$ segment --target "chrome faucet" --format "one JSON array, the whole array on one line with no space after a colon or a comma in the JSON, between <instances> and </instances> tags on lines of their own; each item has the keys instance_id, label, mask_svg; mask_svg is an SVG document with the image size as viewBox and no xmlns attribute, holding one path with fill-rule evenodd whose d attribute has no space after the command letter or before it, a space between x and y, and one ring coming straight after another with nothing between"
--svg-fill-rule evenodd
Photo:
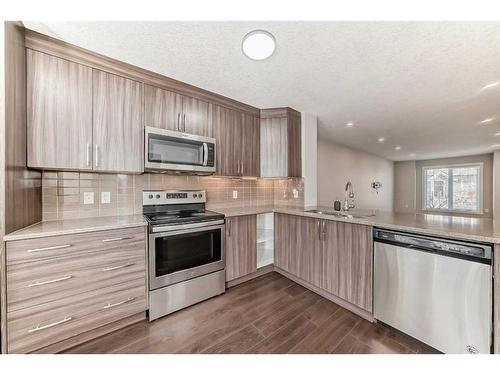
<instances>
[{"instance_id":1,"label":"chrome faucet","mask_svg":"<svg viewBox=\"0 0 500 375\"><path fill-rule=\"evenodd\" d=\"M345 197L343 205L343 209L344 211L348 211L353 208L355 208L354 201L354 195L352 183L348 181L345 187Z\"/></svg>"}]
</instances>

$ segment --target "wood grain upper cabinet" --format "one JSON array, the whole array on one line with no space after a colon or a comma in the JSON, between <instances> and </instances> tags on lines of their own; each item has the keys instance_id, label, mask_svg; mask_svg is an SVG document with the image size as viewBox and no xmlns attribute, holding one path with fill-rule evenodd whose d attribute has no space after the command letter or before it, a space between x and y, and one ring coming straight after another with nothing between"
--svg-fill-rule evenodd
<instances>
[{"instance_id":1,"label":"wood grain upper cabinet","mask_svg":"<svg viewBox=\"0 0 500 375\"><path fill-rule=\"evenodd\" d=\"M260 176L260 118L245 113L241 113L241 135L239 139L241 146L240 151L241 149L241 167L240 174L244 176L249 176L256 177Z\"/></svg>"},{"instance_id":2,"label":"wood grain upper cabinet","mask_svg":"<svg viewBox=\"0 0 500 375\"><path fill-rule=\"evenodd\" d=\"M260 126L260 149L261 177L302 177L301 164L301 117L300 113L290 108L276 108L274 109L265 109L261 110Z\"/></svg>"},{"instance_id":3,"label":"wood grain upper cabinet","mask_svg":"<svg viewBox=\"0 0 500 375\"><path fill-rule=\"evenodd\" d=\"M323 255L322 288L367 311L372 312L372 264L373 252L372 227L363 225L324 220L322 221L323 235L322 239Z\"/></svg>"},{"instance_id":4,"label":"wood grain upper cabinet","mask_svg":"<svg viewBox=\"0 0 500 375\"><path fill-rule=\"evenodd\" d=\"M234 176L238 175L238 163L236 135L236 112L227 108L215 105L213 108L212 113L213 133L216 140L216 174L223 176Z\"/></svg>"},{"instance_id":5,"label":"wood grain upper cabinet","mask_svg":"<svg viewBox=\"0 0 500 375\"><path fill-rule=\"evenodd\" d=\"M179 131L197 135L212 137L212 122L210 116L208 103L198 99L182 95L166 90L145 84L145 118L144 125L170 130Z\"/></svg>"},{"instance_id":6,"label":"wood grain upper cabinet","mask_svg":"<svg viewBox=\"0 0 500 375\"><path fill-rule=\"evenodd\" d=\"M107 171L115 171L137 173L143 172L143 123L142 119L143 113L142 109L143 89L142 83L94 69L93 74L93 110L94 132L94 170Z\"/></svg>"},{"instance_id":7,"label":"wood grain upper cabinet","mask_svg":"<svg viewBox=\"0 0 500 375\"><path fill-rule=\"evenodd\" d=\"M226 281L236 279L256 271L257 267L257 234L256 215L244 215L246 216L231 217L226 219Z\"/></svg>"},{"instance_id":8,"label":"wood grain upper cabinet","mask_svg":"<svg viewBox=\"0 0 500 375\"><path fill-rule=\"evenodd\" d=\"M92 72L91 68L33 50L27 48L26 55L27 83L27 162L29 167L53 169L76 169L85 170L92 169Z\"/></svg>"}]
</instances>

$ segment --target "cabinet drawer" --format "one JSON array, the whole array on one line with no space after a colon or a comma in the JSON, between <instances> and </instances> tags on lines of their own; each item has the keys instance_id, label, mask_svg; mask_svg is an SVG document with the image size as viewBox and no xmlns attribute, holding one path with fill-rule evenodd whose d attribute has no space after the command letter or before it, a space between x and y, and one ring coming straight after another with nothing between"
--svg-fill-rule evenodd
<instances>
[{"instance_id":1,"label":"cabinet drawer","mask_svg":"<svg viewBox=\"0 0 500 375\"><path fill-rule=\"evenodd\" d=\"M46 259L35 262L27 262L10 265L7 270L7 285L8 299L7 308L8 312L60 299L95 289L99 289L137 279L146 279L145 247L137 244L133 246L125 246L121 249L105 251L90 254L76 255L70 257Z\"/></svg>"},{"instance_id":2,"label":"cabinet drawer","mask_svg":"<svg viewBox=\"0 0 500 375\"><path fill-rule=\"evenodd\" d=\"M6 251L7 259L7 265L24 262L29 262L75 255L79 255L92 252L115 249L120 249L126 246L137 246L140 244L145 247L145 231L144 227L134 227L115 230L91 232L69 235L56 236L15 241L8 242Z\"/></svg>"},{"instance_id":3,"label":"cabinet drawer","mask_svg":"<svg viewBox=\"0 0 500 375\"><path fill-rule=\"evenodd\" d=\"M23 353L33 351L79 334L143 311L147 310L146 295L146 281L142 279L120 284L52 302L8 313L8 343L9 353Z\"/></svg>"}]
</instances>

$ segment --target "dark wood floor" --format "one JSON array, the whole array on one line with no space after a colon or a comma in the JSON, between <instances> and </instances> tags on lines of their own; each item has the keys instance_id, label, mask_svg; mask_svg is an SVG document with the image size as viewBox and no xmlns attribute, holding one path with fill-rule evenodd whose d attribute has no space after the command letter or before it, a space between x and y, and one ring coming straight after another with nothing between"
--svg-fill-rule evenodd
<instances>
[{"instance_id":1,"label":"dark wood floor","mask_svg":"<svg viewBox=\"0 0 500 375\"><path fill-rule=\"evenodd\" d=\"M373 324L276 273L270 273L231 289L224 294L152 322L141 322L68 350L67 353L406 353L427 353L432 351L418 342L389 328L377 324Z\"/></svg>"}]
</instances>

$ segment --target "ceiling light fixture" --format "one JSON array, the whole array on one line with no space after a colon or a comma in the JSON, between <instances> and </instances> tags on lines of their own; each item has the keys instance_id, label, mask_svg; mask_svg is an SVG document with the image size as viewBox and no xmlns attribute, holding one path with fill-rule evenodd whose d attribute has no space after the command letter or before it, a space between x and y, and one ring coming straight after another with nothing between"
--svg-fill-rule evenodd
<instances>
[{"instance_id":1,"label":"ceiling light fixture","mask_svg":"<svg viewBox=\"0 0 500 375\"><path fill-rule=\"evenodd\" d=\"M401 146L397 146L396 145L395 150L401 150Z\"/></svg>"},{"instance_id":2,"label":"ceiling light fixture","mask_svg":"<svg viewBox=\"0 0 500 375\"><path fill-rule=\"evenodd\" d=\"M345 125L348 127L352 127L355 125L353 124L355 123L349 122Z\"/></svg>"},{"instance_id":3,"label":"ceiling light fixture","mask_svg":"<svg viewBox=\"0 0 500 375\"><path fill-rule=\"evenodd\" d=\"M496 148L500 147L500 144L492 144L491 146L492 148Z\"/></svg>"},{"instance_id":4,"label":"ceiling light fixture","mask_svg":"<svg viewBox=\"0 0 500 375\"><path fill-rule=\"evenodd\" d=\"M385 138L381 137L379 139L378 137L378 142L381 143L385 141Z\"/></svg>"},{"instance_id":5,"label":"ceiling light fixture","mask_svg":"<svg viewBox=\"0 0 500 375\"><path fill-rule=\"evenodd\" d=\"M498 82L494 82L486 85L481 88L483 89L487 89L495 87L499 85L500 85L500 81L496 81Z\"/></svg>"},{"instance_id":6,"label":"ceiling light fixture","mask_svg":"<svg viewBox=\"0 0 500 375\"><path fill-rule=\"evenodd\" d=\"M268 58L274 53L276 46L276 42L274 36L270 33L264 30L255 30L246 34L243 39L242 46L242 50L245 55L249 58L253 60L263 60Z\"/></svg>"},{"instance_id":7,"label":"ceiling light fixture","mask_svg":"<svg viewBox=\"0 0 500 375\"><path fill-rule=\"evenodd\" d=\"M498 133L495 133L495 136L500 136L500 132L496 132Z\"/></svg>"},{"instance_id":8,"label":"ceiling light fixture","mask_svg":"<svg viewBox=\"0 0 500 375\"><path fill-rule=\"evenodd\" d=\"M483 124L491 122L495 119L493 118L488 118L486 119L485 119L481 121L480 120L480 124Z\"/></svg>"},{"instance_id":9,"label":"ceiling light fixture","mask_svg":"<svg viewBox=\"0 0 500 375\"><path fill-rule=\"evenodd\" d=\"M414 153L410 153L409 156L411 157L415 157L415 154Z\"/></svg>"}]
</instances>

